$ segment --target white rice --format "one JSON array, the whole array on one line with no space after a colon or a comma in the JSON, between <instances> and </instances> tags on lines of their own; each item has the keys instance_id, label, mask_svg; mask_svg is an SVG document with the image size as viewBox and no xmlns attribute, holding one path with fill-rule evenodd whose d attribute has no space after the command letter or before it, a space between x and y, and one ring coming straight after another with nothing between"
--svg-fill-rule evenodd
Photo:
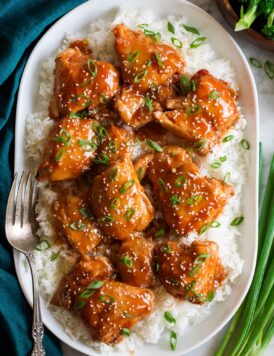
<instances>
[{"instance_id":1,"label":"white rice","mask_svg":"<svg viewBox=\"0 0 274 356\"><path fill-rule=\"evenodd\" d=\"M229 225L235 216L241 216L242 208L243 187L247 179L248 163L247 152L241 147L240 142L244 135L246 121L242 116L231 132L236 137L230 142L221 144L213 148L213 152L201 160L201 169L203 174L222 179L226 173L230 171L230 183L235 187L235 196L231 199L218 220L221 224L220 228L211 228L201 236L192 233L182 239L184 243L190 244L194 239L208 239L218 242L220 249L220 258L228 273L227 282L217 291L213 302L201 306L178 300L170 295L161 286L156 292L157 306L155 312L135 326L134 331L125 341L115 346L115 350L133 350L141 346L144 342L151 343L157 343L162 336L170 328L163 315L165 310L169 310L176 319L176 325L172 328L181 336L190 325L199 323L210 311L212 305L223 301L231 292L231 286L237 279L242 272L243 262L239 254L237 240L242 236L238 229ZM235 77L235 73L228 60L218 57L210 43L210 37L206 43L195 49L189 49L190 43L195 40L197 36L183 29L182 24L190 25L186 18L170 16L163 18L158 18L151 11L143 12L128 8L121 8L112 22L107 23L100 19L90 25L87 33L80 35L88 39L95 58L117 63L117 57L113 46L114 40L111 30L116 23L123 23L133 29L142 23L148 23L150 30L161 32L163 42L170 43L170 34L167 29L167 21L172 22L178 35L183 44L182 48L178 50L186 61L186 72L192 75L199 69L208 69L213 75L227 81L234 88L238 87ZM40 197L37 208L39 227L39 235L51 243L52 247L45 251L36 253L41 292L42 296L49 302L61 278L75 264L76 256L71 252L62 249L58 258L54 262L50 259L53 253L58 252L58 246L54 245L52 237L54 233L51 222L50 204L56 198L55 193L45 186ZM38 103L42 111L28 116L26 127L25 144L27 157L38 163L41 158L42 148L54 121L48 118L47 109L53 91L53 82L54 58L48 58L42 66L40 76L40 85ZM87 329L79 318L66 310L59 308L55 308L49 305L54 317L62 323L66 332L72 337L98 349L105 355L114 348L91 340ZM65 48L72 39L79 38L79 34L67 34L59 50ZM216 162L223 156L227 156L227 160L217 169L213 169L210 164Z\"/></svg>"}]
</instances>

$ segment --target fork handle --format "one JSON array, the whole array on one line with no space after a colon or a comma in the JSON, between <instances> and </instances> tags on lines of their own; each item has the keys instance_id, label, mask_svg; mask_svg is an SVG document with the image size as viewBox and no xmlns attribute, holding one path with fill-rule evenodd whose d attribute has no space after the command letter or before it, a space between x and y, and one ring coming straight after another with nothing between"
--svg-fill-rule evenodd
<instances>
[{"instance_id":1,"label":"fork handle","mask_svg":"<svg viewBox=\"0 0 274 356\"><path fill-rule=\"evenodd\" d=\"M38 281L37 277L35 261L35 257L33 251L25 254L26 256L31 270L33 286L33 316L32 333L32 337L34 341L33 349L31 355L32 356L45 356L45 351L43 347L43 342L42 344L44 333L44 328L41 316L40 303L39 292Z\"/></svg>"}]
</instances>

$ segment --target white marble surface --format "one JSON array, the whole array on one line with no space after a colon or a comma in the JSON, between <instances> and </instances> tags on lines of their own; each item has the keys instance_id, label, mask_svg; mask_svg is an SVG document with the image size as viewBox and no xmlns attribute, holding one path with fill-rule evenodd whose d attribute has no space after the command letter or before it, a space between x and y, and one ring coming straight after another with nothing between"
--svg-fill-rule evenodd
<instances>
[{"instance_id":1,"label":"white marble surface","mask_svg":"<svg viewBox=\"0 0 274 356\"><path fill-rule=\"evenodd\" d=\"M263 69L259 69L252 67L256 82L259 96L260 122L260 140L263 145L264 171L264 183L266 178L266 177L274 149L274 140L273 136L274 132L274 80L270 80L266 75ZM224 20L217 8L214 0L192 0L191 2L200 6L216 18L228 31L232 35L239 45L247 58L254 57L258 59L263 63L268 59L274 62L274 53L264 51L256 47L241 39L238 35L234 33ZM217 346L221 339L224 332L223 328L216 336L199 348L185 355L186 356L213 356ZM62 348L64 356L83 356L83 354L72 349L63 343ZM269 356L274 355L274 339L266 351L264 356Z\"/></svg>"}]
</instances>

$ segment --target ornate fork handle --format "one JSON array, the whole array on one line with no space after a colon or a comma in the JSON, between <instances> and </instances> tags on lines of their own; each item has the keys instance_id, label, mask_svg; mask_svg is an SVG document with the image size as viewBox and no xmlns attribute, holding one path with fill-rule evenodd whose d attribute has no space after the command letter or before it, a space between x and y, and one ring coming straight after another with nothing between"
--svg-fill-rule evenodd
<instances>
[{"instance_id":1,"label":"ornate fork handle","mask_svg":"<svg viewBox=\"0 0 274 356\"><path fill-rule=\"evenodd\" d=\"M32 335L34 342L33 350L32 351L31 356L45 356L45 351L43 347L43 342L42 344L44 333L44 328L41 317L40 302L39 295L38 282L36 274L35 258L33 252L25 253L30 266L32 276L33 288L33 316Z\"/></svg>"}]
</instances>

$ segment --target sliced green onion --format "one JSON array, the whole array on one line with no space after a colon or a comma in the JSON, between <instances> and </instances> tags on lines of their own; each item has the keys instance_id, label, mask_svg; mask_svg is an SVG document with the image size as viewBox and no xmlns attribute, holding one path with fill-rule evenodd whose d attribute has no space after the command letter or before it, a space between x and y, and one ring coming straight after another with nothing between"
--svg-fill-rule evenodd
<instances>
[{"instance_id":1,"label":"sliced green onion","mask_svg":"<svg viewBox=\"0 0 274 356\"><path fill-rule=\"evenodd\" d=\"M183 75L180 78L180 90L183 95L185 95L192 89L191 86L191 82L189 78Z\"/></svg>"},{"instance_id":2,"label":"sliced green onion","mask_svg":"<svg viewBox=\"0 0 274 356\"><path fill-rule=\"evenodd\" d=\"M145 171L144 167L140 167L137 171L137 176L140 182L142 179L143 179Z\"/></svg>"},{"instance_id":3,"label":"sliced green onion","mask_svg":"<svg viewBox=\"0 0 274 356\"><path fill-rule=\"evenodd\" d=\"M121 200L118 198L114 198L111 203L111 208L115 210L120 206L120 204Z\"/></svg>"},{"instance_id":4,"label":"sliced green onion","mask_svg":"<svg viewBox=\"0 0 274 356\"><path fill-rule=\"evenodd\" d=\"M84 224L80 221L76 221L78 222L75 222L69 225L69 227L75 231L83 231L85 228L85 224Z\"/></svg>"},{"instance_id":5,"label":"sliced green onion","mask_svg":"<svg viewBox=\"0 0 274 356\"><path fill-rule=\"evenodd\" d=\"M182 25L186 31L193 33L197 35L200 35L200 33L198 29L197 28L185 25Z\"/></svg>"},{"instance_id":6,"label":"sliced green onion","mask_svg":"<svg viewBox=\"0 0 274 356\"><path fill-rule=\"evenodd\" d=\"M245 217L239 216L241 217L237 217L233 219L230 225L233 226L237 226L241 224L243 222L244 218Z\"/></svg>"},{"instance_id":7,"label":"sliced green onion","mask_svg":"<svg viewBox=\"0 0 274 356\"><path fill-rule=\"evenodd\" d=\"M202 196L200 195L196 195L198 196L194 196L187 199L186 202L187 205L194 205L192 204L196 205L202 200Z\"/></svg>"},{"instance_id":8,"label":"sliced green onion","mask_svg":"<svg viewBox=\"0 0 274 356\"><path fill-rule=\"evenodd\" d=\"M221 156L219 159L219 161L223 163L224 162L227 160L227 156Z\"/></svg>"},{"instance_id":9,"label":"sliced green onion","mask_svg":"<svg viewBox=\"0 0 274 356\"><path fill-rule=\"evenodd\" d=\"M233 135L229 135L225 137L224 137L222 141L222 142L227 143L225 142L229 142L234 139L235 136Z\"/></svg>"},{"instance_id":10,"label":"sliced green onion","mask_svg":"<svg viewBox=\"0 0 274 356\"><path fill-rule=\"evenodd\" d=\"M264 63L264 68L265 72L269 79L273 79L274 77L274 64L272 63L268 60Z\"/></svg>"},{"instance_id":11,"label":"sliced green onion","mask_svg":"<svg viewBox=\"0 0 274 356\"><path fill-rule=\"evenodd\" d=\"M75 304L75 309L78 310L83 308L86 304L86 302L84 301L77 301L76 306Z\"/></svg>"},{"instance_id":12,"label":"sliced green onion","mask_svg":"<svg viewBox=\"0 0 274 356\"><path fill-rule=\"evenodd\" d=\"M98 154L96 158L93 159L93 162L97 164L99 164L108 165L110 160L110 159L106 154L102 153Z\"/></svg>"},{"instance_id":13,"label":"sliced green onion","mask_svg":"<svg viewBox=\"0 0 274 356\"><path fill-rule=\"evenodd\" d=\"M151 148L155 150L157 152L163 152L163 150L161 146L159 144L152 140L148 139L147 141L146 139L146 144Z\"/></svg>"},{"instance_id":14,"label":"sliced green onion","mask_svg":"<svg viewBox=\"0 0 274 356\"><path fill-rule=\"evenodd\" d=\"M186 113L191 116L198 114L201 110L202 109L201 105L198 104L194 104L194 103L186 109Z\"/></svg>"},{"instance_id":15,"label":"sliced green onion","mask_svg":"<svg viewBox=\"0 0 274 356\"><path fill-rule=\"evenodd\" d=\"M250 149L250 145L248 141L244 139L242 139L240 143L241 143L241 145L244 149L249 150Z\"/></svg>"},{"instance_id":16,"label":"sliced green onion","mask_svg":"<svg viewBox=\"0 0 274 356\"><path fill-rule=\"evenodd\" d=\"M137 59L140 54L140 51L136 50L136 51L131 52L127 58L127 61L131 63L132 62L133 62Z\"/></svg>"},{"instance_id":17,"label":"sliced green onion","mask_svg":"<svg viewBox=\"0 0 274 356\"><path fill-rule=\"evenodd\" d=\"M94 294L95 292L94 290L90 290L88 289L86 290L80 294L80 298L84 298L84 299L88 298Z\"/></svg>"},{"instance_id":18,"label":"sliced green onion","mask_svg":"<svg viewBox=\"0 0 274 356\"><path fill-rule=\"evenodd\" d=\"M214 290L211 290L208 294L204 301L207 302L211 302L214 298L215 295Z\"/></svg>"},{"instance_id":19,"label":"sliced green onion","mask_svg":"<svg viewBox=\"0 0 274 356\"><path fill-rule=\"evenodd\" d=\"M122 256L121 258L121 262L128 267L132 267L132 259L130 259L130 258L126 256Z\"/></svg>"},{"instance_id":20,"label":"sliced green onion","mask_svg":"<svg viewBox=\"0 0 274 356\"><path fill-rule=\"evenodd\" d=\"M164 316L167 322L168 321L170 323L176 323L176 319L174 317L169 311L165 311L164 314Z\"/></svg>"},{"instance_id":21,"label":"sliced green onion","mask_svg":"<svg viewBox=\"0 0 274 356\"><path fill-rule=\"evenodd\" d=\"M114 140L110 140L109 144L108 146L110 150L112 153L116 153L117 151L117 145L115 141Z\"/></svg>"},{"instance_id":22,"label":"sliced green onion","mask_svg":"<svg viewBox=\"0 0 274 356\"><path fill-rule=\"evenodd\" d=\"M227 172L224 177L223 179L225 184L226 182L226 185L229 181L230 177L230 172Z\"/></svg>"},{"instance_id":23,"label":"sliced green onion","mask_svg":"<svg viewBox=\"0 0 274 356\"><path fill-rule=\"evenodd\" d=\"M155 236L155 238L163 237L165 234L165 230L162 228L157 231L156 232L154 236Z\"/></svg>"},{"instance_id":24,"label":"sliced green onion","mask_svg":"<svg viewBox=\"0 0 274 356\"><path fill-rule=\"evenodd\" d=\"M194 261L194 265L196 265L200 264L205 263L210 256L210 254L201 254L197 256Z\"/></svg>"},{"instance_id":25,"label":"sliced green onion","mask_svg":"<svg viewBox=\"0 0 274 356\"><path fill-rule=\"evenodd\" d=\"M122 328L120 333L122 334L120 335L126 336L130 336L131 332L128 328Z\"/></svg>"},{"instance_id":26,"label":"sliced green onion","mask_svg":"<svg viewBox=\"0 0 274 356\"><path fill-rule=\"evenodd\" d=\"M209 228L210 227L208 223L206 223L201 229L199 233L199 235L200 235L207 231Z\"/></svg>"},{"instance_id":27,"label":"sliced green onion","mask_svg":"<svg viewBox=\"0 0 274 356\"><path fill-rule=\"evenodd\" d=\"M178 48L182 48L183 45L182 41L181 41L178 39L174 37L171 37L171 41L174 46Z\"/></svg>"},{"instance_id":28,"label":"sliced green onion","mask_svg":"<svg viewBox=\"0 0 274 356\"><path fill-rule=\"evenodd\" d=\"M136 27L143 29L149 26L149 24L145 23L141 24L140 24Z\"/></svg>"},{"instance_id":29,"label":"sliced green onion","mask_svg":"<svg viewBox=\"0 0 274 356\"><path fill-rule=\"evenodd\" d=\"M203 149L206 143L206 140L204 139L202 139L194 143L193 147L196 149L200 150Z\"/></svg>"},{"instance_id":30,"label":"sliced green onion","mask_svg":"<svg viewBox=\"0 0 274 356\"><path fill-rule=\"evenodd\" d=\"M88 62L88 69L90 73L92 78L95 78L96 77L98 73L97 64L91 59L89 59Z\"/></svg>"},{"instance_id":31,"label":"sliced green onion","mask_svg":"<svg viewBox=\"0 0 274 356\"><path fill-rule=\"evenodd\" d=\"M177 178L176 178L175 182L175 186L178 188L179 188L183 187L187 180L185 176L181 176Z\"/></svg>"},{"instance_id":32,"label":"sliced green onion","mask_svg":"<svg viewBox=\"0 0 274 356\"><path fill-rule=\"evenodd\" d=\"M60 142L66 145L66 146L70 146L71 142L71 136L69 132L65 129L61 129L60 134L60 135L53 138L54 141Z\"/></svg>"},{"instance_id":33,"label":"sliced green onion","mask_svg":"<svg viewBox=\"0 0 274 356\"><path fill-rule=\"evenodd\" d=\"M70 118L81 119L85 118L87 115L88 114L86 110L83 110L83 111L75 113L76 112L70 112L69 118L70 116Z\"/></svg>"},{"instance_id":34,"label":"sliced green onion","mask_svg":"<svg viewBox=\"0 0 274 356\"><path fill-rule=\"evenodd\" d=\"M93 131L101 138L108 138L109 136L108 131L102 126L96 123L93 123L92 126Z\"/></svg>"},{"instance_id":35,"label":"sliced green onion","mask_svg":"<svg viewBox=\"0 0 274 356\"><path fill-rule=\"evenodd\" d=\"M126 213L125 215L126 221L130 221L135 212L135 209L133 208L129 208Z\"/></svg>"},{"instance_id":36,"label":"sliced green onion","mask_svg":"<svg viewBox=\"0 0 274 356\"><path fill-rule=\"evenodd\" d=\"M257 59L253 57L250 57L249 59L250 65L251 63L254 67L258 68L262 68L262 66L261 62Z\"/></svg>"},{"instance_id":37,"label":"sliced green onion","mask_svg":"<svg viewBox=\"0 0 274 356\"><path fill-rule=\"evenodd\" d=\"M162 68L166 67L165 66L159 54L157 53L155 53L155 55L158 65Z\"/></svg>"},{"instance_id":38,"label":"sliced green onion","mask_svg":"<svg viewBox=\"0 0 274 356\"><path fill-rule=\"evenodd\" d=\"M118 173L118 169L119 168L115 167L111 170L110 177L111 181L114 181L116 178Z\"/></svg>"},{"instance_id":39,"label":"sliced green onion","mask_svg":"<svg viewBox=\"0 0 274 356\"><path fill-rule=\"evenodd\" d=\"M215 169L219 168L221 165L221 163L219 162L215 162L209 165L211 166L211 167Z\"/></svg>"},{"instance_id":40,"label":"sliced green onion","mask_svg":"<svg viewBox=\"0 0 274 356\"><path fill-rule=\"evenodd\" d=\"M158 272L160 267L158 262L155 262L154 267L155 272Z\"/></svg>"},{"instance_id":41,"label":"sliced green onion","mask_svg":"<svg viewBox=\"0 0 274 356\"><path fill-rule=\"evenodd\" d=\"M92 220L94 220L95 217L94 216L90 210L89 208L83 207L79 209L80 214L85 218Z\"/></svg>"},{"instance_id":42,"label":"sliced green onion","mask_svg":"<svg viewBox=\"0 0 274 356\"><path fill-rule=\"evenodd\" d=\"M132 180L129 180L122 185L119 191L122 194L126 193L129 189L133 187L135 183L134 179L130 179Z\"/></svg>"},{"instance_id":43,"label":"sliced green onion","mask_svg":"<svg viewBox=\"0 0 274 356\"><path fill-rule=\"evenodd\" d=\"M196 276L199 272L201 268L199 265L194 265L190 271L189 271L188 275L192 277Z\"/></svg>"},{"instance_id":44,"label":"sliced green onion","mask_svg":"<svg viewBox=\"0 0 274 356\"><path fill-rule=\"evenodd\" d=\"M162 178L158 178L158 183L161 191L165 193L168 191L168 188L165 182Z\"/></svg>"},{"instance_id":45,"label":"sliced green onion","mask_svg":"<svg viewBox=\"0 0 274 356\"><path fill-rule=\"evenodd\" d=\"M151 112L153 111L153 104L148 94L147 94L145 98L145 105L148 109L150 113Z\"/></svg>"},{"instance_id":46,"label":"sliced green onion","mask_svg":"<svg viewBox=\"0 0 274 356\"><path fill-rule=\"evenodd\" d=\"M170 346L173 352L174 351L175 351L177 344L177 336L176 331L175 333L172 329L170 332Z\"/></svg>"},{"instance_id":47,"label":"sliced green onion","mask_svg":"<svg viewBox=\"0 0 274 356\"><path fill-rule=\"evenodd\" d=\"M66 151L63 147L62 149L58 150L55 156L54 157L55 162L59 162L66 153Z\"/></svg>"},{"instance_id":48,"label":"sliced green onion","mask_svg":"<svg viewBox=\"0 0 274 356\"><path fill-rule=\"evenodd\" d=\"M199 37L193 41L190 45L190 48L197 48L203 44L205 42L206 38L207 37Z\"/></svg>"},{"instance_id":49,"label":"sliced green onion","mask_svg":"<svg viewBox=\"0 0 274 356\"><path fill-rule=\"evenodd\" d=\"M60 251L53 253L52 254L50 258L51 263L52 262L56 260L59 256L60 255Z\"/></svg>"},{"instance_id":50,"label":"sliced green onion","mask_svg":"<svg viewBox=\"0 0 274 356\"><path fill-rule=\"evenodd\" d=\"M187 292L188 291L192 290L192 288L196 285L197 281L193 281L193 282L187 284L184 288Z\"/></svg>"},{"instance_id":51,"label":"sliced green onion","mask_svg":"<svg viewBox=\"0 0 274 356\"><path fill-rule=\"evenodd\" d=\"M166 244L165 244L162 246L162 250L165 254L169 254L171 251L170 245Z\"/></svg>"},{"instance_id":52,"label":"sliced green onion","mask_svg":"<svg viewBox=\"0 0 274 356\"><path fill-rule=\"evenodd\" d=\"M106 104L108 102L108 98L106 97L104 93L101 92L99 96L99 100L101 104Z\"/></svg>"},{"instance_id":53,"label":"sliced green onion","mask_svg":"<svg viewBox=\"0 0 274 356\"><path fill-rule=\"evenodd\" d=\"M218 91L212 91L211 93L210 91L209 98L215 100L216 100L222 97L222 93Z\"/></svg>"},{"instance_id":54,"label":"sliced green onion","mask_svg":"<svg viewBox=\"0 0 274 356\"><path fill-rule=\"evenodd\" d=\"M175 29L172 23L170 22L168 22L167 28L170 33L175 34Z\"/></svg>"},{"instance_id":55,"label":"sliced green onion","mask_svg":"<svg viewBox=\"0 0 274 356\"><path fill-rule=\"evenodd\" d=\"M111 216L105 215L107 216L103 216L101 219L102 222L106 223L110 223L114 221L114 218Z\"/></svg>"},{"instance_id":56,"label":"sliced green onion","mask_svg":"<svg viewBox=\"0 0 274 356\"><path fill-rule=\"evenodd\" d=\"M145 36L150 37L154 40L158 42L159 41L161 40L161 33L159 32L155 32L150 30L146 30L145 28L144 32Z\"/></svg>"},{"instance_id":57,"label":"sliced green onion","mask_svg":"<svg viewBox=\"0 0 274 356\"><path fill-rule=\"evenodd\" d=\"M115 302L113 301L115 301L113 297L108 295L100 295L99 297L99 301L102 301L100 302L107 304L111 304Z\"/></svg>"},{"instance_id":58,"label":"sliced green onion","mask_svg":"<svg viewBox=\"0 0 274 356\"><path fill-rule=\"evenodd\" d=\"M210 223L210 227L215 228L217 228L221 226L221 223L217 221L213 221Z\"/></svg>"},{"instance_id":59,"label":"sliced green onion","mask_svg":"<svg viewBox=\"0 0 274 356\"><path fill-rule=\"evenodd\" d=\"M170 205L171 207L175 207L176 205L180 204L181 201L178 195L176 194L175 194L171 196L170 199Z\"/></svg>"},{"instance_id":60,"label":"sliced green onion","mask_svg":"<svg viewBox=\"0 0 274 356\"><path fill-rule=\"evenodd\" d=\"M48 249L52 246L51 245L47 240L42 240L36 245L35 249L38 251L43 251Z\"/></svg>"},{"instance_id":61,"label":"sliced green onion","mask_svg":"<svg viewBox=\"0 0 274 356\"><path fill-rule=\"evenodd\" d=\"M100 281L95 281L90 283L87 288L88 289L98 289L102 287L104 283L105 282L98 280Z\"/></svg>"},{"instance_id":62,"label":"sliced green onion","mask_svg":"<svg viewBox=\"0 0 274 356\"><path fill-rule=\"evenodd\" d=\"M148 70L144 70L140 72L135 76L134 81L136 83L140 82L148 73Z\"/></svg>"}]
</instances>

